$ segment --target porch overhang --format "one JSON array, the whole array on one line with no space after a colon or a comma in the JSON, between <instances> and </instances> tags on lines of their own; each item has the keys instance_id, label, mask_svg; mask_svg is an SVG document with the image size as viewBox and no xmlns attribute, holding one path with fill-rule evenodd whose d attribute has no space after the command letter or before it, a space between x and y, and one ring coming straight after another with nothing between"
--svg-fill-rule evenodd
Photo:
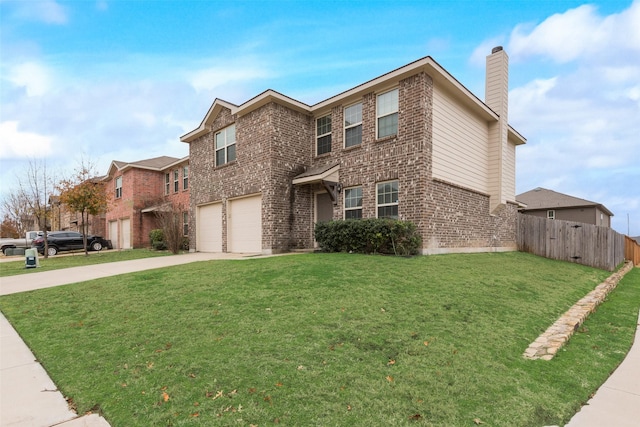
<instances>
[{"instance_id":1,"label":"porch overhang","mask_svg":"<svg viewBox=\"0 0 640 427\"><path fill-rule=\"evenodd\" d=\"M342 187L339 181L339 174L340 164L327 165L311 168L295 177L291 183L294 185L322 184L329 194L334 205L337 204L338 195L341 191Z\"/></svg>"}]
</instances>

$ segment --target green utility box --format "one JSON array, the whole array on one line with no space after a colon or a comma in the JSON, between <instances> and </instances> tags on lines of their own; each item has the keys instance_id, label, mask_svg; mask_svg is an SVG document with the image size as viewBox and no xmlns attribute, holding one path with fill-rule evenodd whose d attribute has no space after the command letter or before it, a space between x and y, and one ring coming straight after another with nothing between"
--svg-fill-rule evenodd
<instances>
[{"instance_id":1,"label":"green utility box","mask_svg":"<svg viewBox=\"0 0 640 427\"><path fill-rule=\"evenodd\" d=\"M35 268L39 266L39 264L38 253L36 249L29 249L25 250L25 268Z\"/></svg>"}]
</instances>

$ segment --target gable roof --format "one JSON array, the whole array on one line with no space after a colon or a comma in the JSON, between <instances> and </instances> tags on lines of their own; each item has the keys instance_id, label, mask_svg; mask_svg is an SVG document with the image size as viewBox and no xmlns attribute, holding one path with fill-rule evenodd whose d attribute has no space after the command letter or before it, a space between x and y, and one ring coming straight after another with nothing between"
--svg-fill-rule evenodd
<instances>
[{"instance_id":1,"label":"gable roof","mask_svg":"<svg viewBox=\"0 0 640 427\"><path fill-rule=\"evenodd\" d=\"M598 207L611 217L615 215L603 205L599 203L575 197L544 188L538 187L534 189L516 196L517 201L527 206L523 210L535 210L556 209L567 208L590 207Z\"/></svg>"},{"instance_id":2,"label":"gable roof","mask_svg":"<svg viewBox=\"0 0 640 427\"><path fill-rule=\"evenodd\" d=\"M422 71L431 76L435 84L439 84L446 88L461 102L488 121L495 121L499 120L499 115L495 112L455 78L431 57L427 56L422 58L366 82L311 106L296 100L271 89L267 90L239 106L216 98L198 128L180 137L180 141L188 143L208 132L208 128L219 113L224 108L230 109L231 113L241 115L246 114L270 102L275 102L300 112L311 115L327 110L336 105L349 103L367 93L384 89L403 79ZM518 145L524 144L527 140L509 125L508 129L509 137Z\"/></svg>"},{"instance_id":3,"label":"gable roof","mask_svg":"<svg viewBox=\"0 0 640 427\"><path fill-rule=\"evenodd\" d=\"M188 159L188 156L180 159L178 158L167 156L158 157L132 162L112 161L107 174L103 179L105 179L112 175L112 172L119 171L124 171L131 168L146 169L146 170L161 171L172 166L183 162Z\"/></svg>"}]
</instances>

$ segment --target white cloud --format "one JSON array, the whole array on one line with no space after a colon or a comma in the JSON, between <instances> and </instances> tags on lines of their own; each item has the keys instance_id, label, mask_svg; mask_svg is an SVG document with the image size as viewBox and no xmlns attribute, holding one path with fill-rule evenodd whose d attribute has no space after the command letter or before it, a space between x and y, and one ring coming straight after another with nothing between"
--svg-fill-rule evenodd
<instances>
[{"instance_id":1,"label":"white cloud","mask_svg":"<svg viewBox=\"0 0 640 427\"><path fill-rule=\"evenodd\" d=\"M640 193L634 182L640 180L640 71L640 1L636 1L620 13L602 17L594 6L586 5L550 17L536 26L521 24L514 28L507 43L507 51L512 59L512 71L517 70L519 80L526 82L510 90L510 122L529 139L527 145L519 148L517 154L517 191L522 192L540 186L602 203L614 212L613 226L620 232L626 232L626 213L630 211L636 225L630 231L638 233L638 200Z\"/></svg>"},{"instance_id":2,"label":"white cloud","mask_svg":"<svg viewBox=\"0 0 640 427\"><path fill-rule=\"evenodd\" d=\"M636 0L628 9L618 14L613 14L606 17L601 17L593 5L583 5L560 14L554 14L538 25L533 27L529 24L522 24L515 27L510 36L508 50L513 59L519 61L534 56L549 58L558 63L565 63L576 60L593 60L597 61L601 58L609 58L624 51L640 54L640 1Z\"/></svg>"},{"instance_id":3,"label":"white cloud","mask_svg":"<svg viewBox=\"0 0 640 427\"><path fill-rule=\"evenodd\" d=\"M41 96L48 92L53 87L53 79L51 71L47 67L40 63L32 61L29 61L10 67L7 72L7 79L14 85L18 87L24 87L28 96Z\"/></svg>"},{"instance_id":4,"label":"white cloud","mask_svg":"<svg viewBox=\"0 0 640 427\"><path fill-rule=\"evenodd\" d=\"M68 14L66 8L54 0L35 0L31 1L23 1L13 2L13 5L16 7L14 16L21 19L44 22L44 23L61 25L68 23Z\"/></svg>"},{"instance_id":5,"label":"white cloud","mask_svg":"<svg viewBox=\"0 0 640 427\"><path fill-rule=\"evenodd\" d=\"M187 79L196 91L208 91L219 88L242 82L250 82L255 85L255 81L271 77L272 75L267 65L261 60L257 58L242 58L231 63L223 61L220 66L207 67L188 74Z\"/></svg>"},{"instance_id":6,"label":"white cloud","mask_svg":"<svg viewBox=\"0 0 640 427\"><path fill-rule=\"evenodd\" d=\"M50 154L52 150L52 138L37 133L20 131L18 128L19 123L16 121L6 121L0 123L0 139L2 143L0 146L0 158L4 159L19 158L43 157Z\"/></svg>"}]
</instances>

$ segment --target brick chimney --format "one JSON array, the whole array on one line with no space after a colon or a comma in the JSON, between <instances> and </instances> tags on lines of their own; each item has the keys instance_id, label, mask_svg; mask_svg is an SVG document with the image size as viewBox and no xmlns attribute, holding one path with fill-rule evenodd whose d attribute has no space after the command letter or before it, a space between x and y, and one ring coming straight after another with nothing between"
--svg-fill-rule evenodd
<instances>
[{"instance_id":1,"label":"brick chimney","mask_svg":"<svg viewBox=\"0 0 640 427\"><path fill-rule=\"evenodd\" d=\"M508 141L508 56L501 46L492 49L492 54L486 57L486 71L485 102L493 111L499 115L499 120L491 124L489 130L489 177L490 208L493 213L506 203L512 190L510 185L505 185L505 177L511 178L510 182L515 182L515 166L510 160Z\"/></svg>"}]
</instances>

